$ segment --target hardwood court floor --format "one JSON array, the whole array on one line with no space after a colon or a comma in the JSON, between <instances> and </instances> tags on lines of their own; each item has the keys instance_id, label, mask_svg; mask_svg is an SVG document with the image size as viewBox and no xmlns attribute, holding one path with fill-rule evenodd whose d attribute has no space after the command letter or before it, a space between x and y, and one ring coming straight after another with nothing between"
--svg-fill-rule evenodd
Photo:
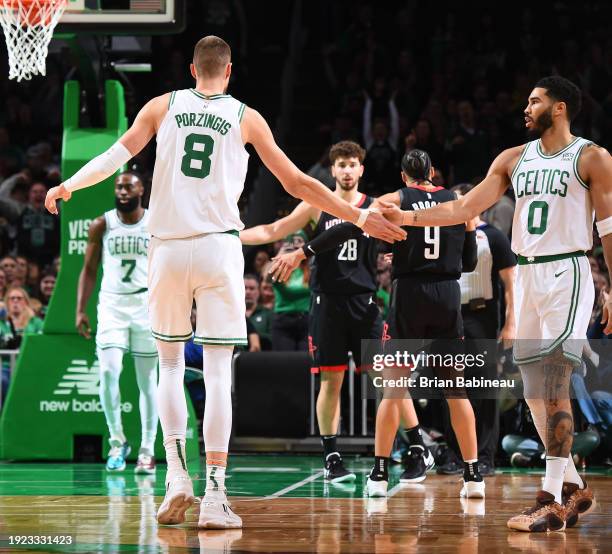
<instances>
[{"instance_id":1,"label":"hardwood court floor","mask_svg":"<svg viewBox=\"0 0 612 554\"><path fill-rule=\"evenodd\" d=\"M575 528L564 533L536 534L517 533L506 528L506 520L532 501L540 485L542 472L507 471L487 479L487 499L466 501L459 498L459 478L430 474L422 484L395 487L399 472L394 470L389 499L366 499L362 494L371 459L348 459L348 465L359 475L354 486L332 486L323 482L319 458L287 455L274 456L233 456L227 484L234 509L243 517L245 529L229 531L200 531L196 529L197 505L189 514L185 525L178 527L156 526L155 512L164 490L164 467L158 468L158 476L135 476L131 465L123 474L107 474L101 466L90 464L0 464L0 552L16 551L9 544L9 535L72 535L73 545L30 546L19 551L56 552L311 552L334 553L490 552L585 553L612 552L612 476L601 471L587 477L597 494L598 507ZM196 494L202 494L203 480L196 479ZM198 475L195 466L190 466L191 474Z\"/></svg>"}]
</instances>

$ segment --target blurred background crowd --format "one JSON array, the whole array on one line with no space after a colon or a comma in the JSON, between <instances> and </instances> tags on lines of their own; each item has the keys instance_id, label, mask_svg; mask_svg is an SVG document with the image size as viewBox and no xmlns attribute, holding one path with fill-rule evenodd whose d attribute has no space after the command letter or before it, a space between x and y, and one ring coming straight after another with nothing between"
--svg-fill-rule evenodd
<instances>
[{"instance_id":1,"label":"blurred background crowd","mask_svg":"<svg viewBox=\"0 0 612 554\"><path fill-rule=\"evenodd\" d=\"M209 0L188 3L188 26L183 34L153 37L150 47L153 73L135 76L126 86L126 100L130 120L149 98L167 91L193 86L188 70L194 42L204 34L218 34L233 47L234 66L230 93L261 111L270 122L284 117L289 128L280 142L297 165L333 188L327 152L331 144L349 138L366 148L365 173L359 190L375 196L401 187L399 163L403 154L415 148L428 151L436 168L435 183L447 187L480 182L493 158L504 148L525 142L522 112L534 83L544 75L558 73L574 81L583 91L583 108L572 131L609 149L612 142L612 37L609 32L609 4L590 0L579 3L562 0L546 6L531 5L503 10L474 10L458 4L442 11L435 3L412 0L382 2L312 1L303 4L300 34L301 55L289 112L279 113L278 103L284 59L293 39L255 4L239 0ZM60 235L59 220L43 209L46 189L60 182L63 82L79 76L75 58L53 49L47 63L47 77L17 84L4 78L0 81L0 276L0 341L3 348L17 348L21 334L40 331L59 268ZM244 250L248 266L245 281L250 350L279 349L278 333L283 333L282 349L307 350L307 328L279 329L274 320L287 309L302 310L306 319L309 307L308 268L299 269L285 286L271 283L266 265L279 250L299 247L309 237L309 229L278 244ZM609 291L608 271L597 238L590 257L596 291L591 336L601 338L599 319L602 299ZM240 208L250 225L267 222L250 208L261 200L259 160L253 155ZM514 199L512 190L482 218L509 237ZM377 271L379 306L386 313L391 283L390 270L381 258ZM154 142L136 160L140 172L150 179L154 160ZM278 188L273 207L275 218L284 215L296 204ZM583 428L596 427L604 436L612 423L597 415L584 418ZM281 18L289 19L293 2L271 2ZM7 75L5 50L0 53L0 74ZM585 395L598 387L586 373ZM504 294L498 294L502 314Z\"/></svg>"}]
</instances>

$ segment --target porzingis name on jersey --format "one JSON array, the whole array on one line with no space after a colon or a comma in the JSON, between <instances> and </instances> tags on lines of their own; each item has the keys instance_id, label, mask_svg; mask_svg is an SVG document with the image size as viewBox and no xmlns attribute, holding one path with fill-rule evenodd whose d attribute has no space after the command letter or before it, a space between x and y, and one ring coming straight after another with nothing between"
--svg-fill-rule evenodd
<instances>
[{"instance_id":1,"label":"porzingis name on jersey","mask_svg":"<svg viewBox=\"0 0 612 554\"><path fill-rule=\"evenodd\" d=\"M519 199L524 196L546 194L557 195L564 198L567 195L568 183L571 176L569 172L564 170L544 168L518 172L515 177L515 194Z\"/></svg>"},{"instance_id":2,"label":"porzingis name on jersey","mask_svg":"<svg viewBox=\"0 0 612 554\"><path fill-rule=\"evenodd\" d=\"M115 256L129 255L146 256L150 239L148 237L138 236L112 236L108 238L108 254Z\"/></svg>"},{"instance_id":3,"label":"porzingis name on jersey","mask_svg":"<svg viewBox=\"0 0 612 554\"><path fill-rule=\"evenodd\" d=\"M226 135L233 125L218 115L203 112L201 113L191 113L180 113L173 115L179 128L184 127L195 127L208 128L218 132L222 135Z\"/></svg>"}]
</instances>

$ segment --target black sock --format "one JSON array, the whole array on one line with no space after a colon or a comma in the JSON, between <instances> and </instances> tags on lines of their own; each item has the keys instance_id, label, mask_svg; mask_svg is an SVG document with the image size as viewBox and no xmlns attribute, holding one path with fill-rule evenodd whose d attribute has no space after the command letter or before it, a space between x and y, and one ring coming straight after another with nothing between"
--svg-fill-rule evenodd
<instances>
[{"instance_id":1,"label":"black sock","mask_svg":"<svg viewBox=\"0 0 612 554\"><path fill-rule=\"evenodd\" d=\"M479 472L478 465L478 461L471 462L464 462L464 470L463 477L464 481L474 481L478 482L483 480L483 479Z\"/></svg>"},{"instance_id":2,"label":"black sock","mask_svg":"<svg viewBox=\"0 0 612 554\"><path fill-rule=\"evenodd\" d=\"M408 438L410 446L421 446L425 452L427 449L424 444L419 424L412 428L407 428L404 430Z\"/></svg>"},{"instance_id":3,"label":"black sock","mask_svg":"<svg viewBox=\"0 0 612 554\"><path fill-rule=\"evenodd\" d=\"M388 481L388 470L389 458L387 457L375 456L374 466L370 474L370 479L374 481Z\"/></svg>"},{"instance_id":4,"label":"black sock","mask_svg":"<svg viewBox=\"0 0 612 554\"><path fill-rule=\"evenodd\" d=\"M338 453L337 449L336 440L336 435L331 435L325 436L321 435L321 440L324 451L324 459L326 460L329 455L333 453Z\"/></svg>"}]
</instances>

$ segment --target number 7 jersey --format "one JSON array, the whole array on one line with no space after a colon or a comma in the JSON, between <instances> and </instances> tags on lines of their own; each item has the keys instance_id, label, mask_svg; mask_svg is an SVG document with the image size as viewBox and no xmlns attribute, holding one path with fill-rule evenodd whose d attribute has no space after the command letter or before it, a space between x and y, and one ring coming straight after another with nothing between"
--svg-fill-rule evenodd
<instances>
[{"instance_id":1,"label":"number 7 jersey","mask_svg":"<svg viewBox=\"0 0 612 554\"><path fill-rule=\"evenodd\" d=\"M226 93L207 96L193 89L173 91L169 98L168 112L163 119L157 134L157 148L149 210L151 214L149 228L152 235L161 239L187 238L208 233L224 232L243 229L238 207L238 201L243 189L248 165L248 154L244 147L240 127L246 106Z\"/></svg>"},{"instance_id":2,"label":"number 7 jersey","mask_svg":"<svg viewBox=\"0 0 612 554\"><path fill-rule=\"evenodd\" d=\"M147 289L148 250L150 239L148 227L150 220L150 212L146 209L142 218L136 223L131 225L122 223L115 209L104 213L106 229L102 239L102 267L103 273L100 292L129 295L141 292Z\"/></svg>"},{"instance_id":3,"label":"number 7 jersey","mask_svg":"<svg viewBox=\"0 0 612 554\"><path fill-rule=\"evenodd\" d=\"M516 202L512 231L512 251L527 258L539 256L562 254L590 250L592 246L594 213L588 186L578 174L578 160L583 147L591 142L576 136L565 148L553 155L543 154L540 139L527 143L511 175L511 182L515 192Z\"/></svg>"}]
</instances>

